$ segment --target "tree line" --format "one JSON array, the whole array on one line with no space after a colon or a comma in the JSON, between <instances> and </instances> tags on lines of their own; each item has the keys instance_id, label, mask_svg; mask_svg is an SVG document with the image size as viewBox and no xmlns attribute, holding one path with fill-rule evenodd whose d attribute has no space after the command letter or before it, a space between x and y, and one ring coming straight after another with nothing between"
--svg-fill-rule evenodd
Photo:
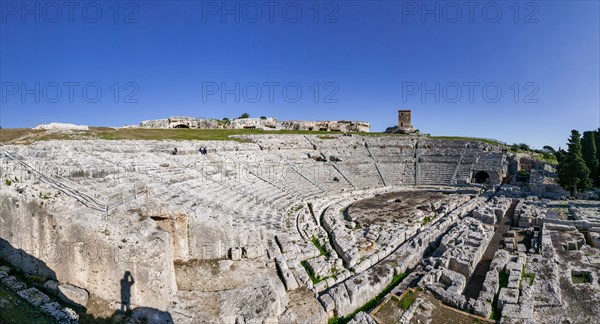
<instances>
[{"instance_id":1,"label":"tree line","mask_svg":"<svg viewBox=\"0 0 600 324\"><path fill-rule=\"evenodd\" d=\"M551 151L556 157L558 164L557 168L559 183L561 186L575 195L579 192L587 190L591 188L600 186L600 176L599 172L600 158L600 129L593 131L585 131L582 137L578 130L572 130L568 143L568 148L566 151L560 148L555 151L551 146L545 146L544 150Z\"/></svg>"}]
</instances>

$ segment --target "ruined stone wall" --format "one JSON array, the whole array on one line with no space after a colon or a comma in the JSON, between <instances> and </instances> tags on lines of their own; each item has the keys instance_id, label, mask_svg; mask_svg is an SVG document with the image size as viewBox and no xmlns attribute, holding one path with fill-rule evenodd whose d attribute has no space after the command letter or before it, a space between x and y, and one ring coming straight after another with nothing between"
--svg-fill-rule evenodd
<instances>
[{"instance_id":1,"label":"ruined stone wall","mask_svg":"<svg viewBox=\"0 0 600 324\"><path fill-rule=\"evenodd\" d=\"M370 123L359 121L303 121L299 120L295 121L279 121L274 118L239 118L228 121L206 118L178 117L171 117L167 119L152 120L142 121L139 125L140 128L177 128L208 129L238 129L251 128L267 130L296 130L346 132L370 132Z\"/></svg>"}]
</instances>

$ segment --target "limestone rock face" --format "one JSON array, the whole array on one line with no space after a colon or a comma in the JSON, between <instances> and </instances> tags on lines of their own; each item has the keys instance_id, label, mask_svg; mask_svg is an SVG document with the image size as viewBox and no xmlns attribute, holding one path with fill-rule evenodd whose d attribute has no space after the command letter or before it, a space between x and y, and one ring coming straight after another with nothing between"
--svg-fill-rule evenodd
<instances>
[{"instance_id":1,"label":"limestone rock face","mask_svg":"<svg viewBox=\"0 0 600 324\"><path fill-rule=\"evenodd\" d=\"M0 226L0 249L1 257L27 273L37 275L85 289L98 298L117 307L121 302L121 279L128 270L136 281L131 287L131 305L142 305L166 310L170 296L175 292L175 280L173 266L172 238L151 219L133 222L125 217L120 218L120 224L114 224L103 221L100 215L68 213L55 216L52 211L42 208L36 202L24 200L16 203L12 202L10 196L0 194L0 210L5 226ZM63 286L61 290L63 295L79 304L85 305L88 297L82 291ZM31 217L19 217L23 214L34 215Z\"/></svg>"},{"instance_id":2,"label":"limestone rock face","mask_svg":"<svg viewBox=\"0 0 600 324\"><path fill-rule=\"evenodd\" d=\"M65 123L51 123L49 124L42 124L35 127L32 129L43 130L87 130L90 128L87 126L81 125L77 125Z\"/></svg>"},{"instance_id":3,"label":"limestone rock face","mask_svg":"<svg viewBox=\"0 0 600 324\"><path fill-rule=\"evenodd\" d=\"M89 298L89 293L84 289L70 285L66 284L62 284L58 286L58 294L59 298L65 302L77 305L84 307L86 306Z\"/></svg>"}]
</instances>

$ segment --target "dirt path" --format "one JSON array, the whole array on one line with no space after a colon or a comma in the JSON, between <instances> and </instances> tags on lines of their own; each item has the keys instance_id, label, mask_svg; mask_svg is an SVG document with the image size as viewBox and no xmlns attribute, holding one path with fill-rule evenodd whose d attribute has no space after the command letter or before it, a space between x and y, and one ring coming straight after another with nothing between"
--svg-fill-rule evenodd
<instances>
[{"instance_id":1,"label":"dirt path","mask_svg":"<svg viewBox=\"0 0 600 324\"><path fill-rule=\"evenodd\" d=\"M477 299L482 288L485 277L490 268L491 262L495 254L499 248L505 234L507 233L511 226L518 200L513 200L511 205L504 216L496 227L495 233L470 279L465 289L464 294L467 299L472 298Z\"/></svg>"}]
</instances>

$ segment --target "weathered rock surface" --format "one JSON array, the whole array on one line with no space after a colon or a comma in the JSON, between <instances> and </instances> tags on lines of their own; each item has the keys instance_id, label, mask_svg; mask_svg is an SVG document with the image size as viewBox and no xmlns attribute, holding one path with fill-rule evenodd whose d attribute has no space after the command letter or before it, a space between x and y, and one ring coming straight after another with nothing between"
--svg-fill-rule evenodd
<instances>
[{"instance_id":1,"label":"weathered rock surface","mask_svg":"<svg viewBox=\"0 0 600 324\"><path fill-rule=\"evenodd\" d=\"M84 307L86 306L89 298L89 293L84 289L70 285L66 284L59 284L57 292L59 297L62 301L76 305Z\"/></svg>"},{"instance_id":2,"label":"weathered rock surface","mask_svg":"<svg viewBox=\"0 0 600 324\"><path fill-rule=\"evenodd\" d=\"M49 297L38 290L39 289L33 288L28 288L30 289L25 289L17 292L18 295L34 306L39 306L43 304L47 303L50 301Z\"/></svg>"}]
</instances>

